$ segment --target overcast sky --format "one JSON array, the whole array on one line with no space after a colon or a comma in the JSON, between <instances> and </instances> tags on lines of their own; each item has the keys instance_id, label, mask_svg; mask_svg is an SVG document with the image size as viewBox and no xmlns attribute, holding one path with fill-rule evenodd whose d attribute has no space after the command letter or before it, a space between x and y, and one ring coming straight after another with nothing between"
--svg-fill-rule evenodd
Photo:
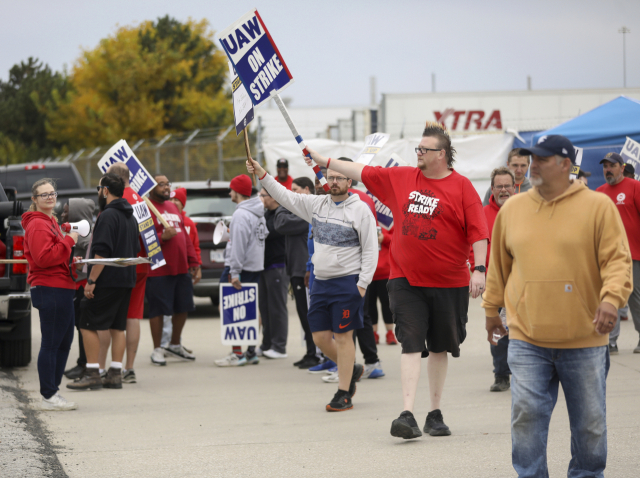
<instances>
[{"instance_id":1,"label":"overcast sky","mask_svg":"<svg viewBox=\"0 0 640 478\"><path fill-rule=\"evenodd\" d=\"M603 0L473 1L449 0L445 2L402 0L245 1L189 0L171 1L129 0L92 1L82 0L3 1L3 25L0 31L0 77L6 81L10 67L33 55L57 70L72 66L84 48L95 48L100 39L113 34L117 26L131 25L168 14L179 20L206 18L214 31L219 31L256 6L296 81L282 94L293 98L292 106L355 106L369 104L369 76L377 77L378 93L431 92L431 73L436 73L436 89L441 92L507 90L526 89L526 76L531 74L533 89L623 87L622 35L617 30L624 25L632 31L627 37L627 87L640 87L640 0Z\"/></svg>"}]
</instances>

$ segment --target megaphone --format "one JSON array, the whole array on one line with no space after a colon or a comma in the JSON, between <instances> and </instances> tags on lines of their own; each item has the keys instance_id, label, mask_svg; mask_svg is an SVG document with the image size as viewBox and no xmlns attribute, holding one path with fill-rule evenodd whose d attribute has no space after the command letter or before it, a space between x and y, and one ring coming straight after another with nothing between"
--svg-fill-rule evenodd
<instances>
[{"instance_id":1,"label":"megaphone","mask_svg":"<svg viewBox=\"0 0 640 478\"><path fill-rule=\"evenodd\" d=\"M74 223L63 223L61 226L61 230L66 233L73 232L78 233L82 237L87 237L91 231L90 223L86 220L84 220Z\"/></svg>"},{"instance_id":2,"label":"megaphone","mask_svg":"<svg viewBox=\"0 0 640 478\"><path fill-rule=\"evenodd\" d=\"M214 231L213 237L213 241L215 245L219 244L219 243L224 241L228 241L229 237L228 227L225 221L221 219L217 224Z\"/></svg>"}]
</instances>

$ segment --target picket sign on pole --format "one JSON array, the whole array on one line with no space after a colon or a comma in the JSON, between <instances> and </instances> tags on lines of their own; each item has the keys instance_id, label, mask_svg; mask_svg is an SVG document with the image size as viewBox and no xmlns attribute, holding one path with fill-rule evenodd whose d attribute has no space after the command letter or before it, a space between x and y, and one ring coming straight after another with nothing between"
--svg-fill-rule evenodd
<instances>
[{"instance_id":1,"label":"picket sign on pole","mask_svg":"<svg viewBox=\"0 0 640 478\"><path fill-rule=\"evenodd\" d=\"M620 154L623 158L625 160L625 164L630 164L634 167L635 171L635 179L640 181L640 144L629 137L628 136Z\"/></svg>"},{"instance_id":2,"label":"picket sign on pole","mask_svg":"<svg viewBox=\"0 0 640 478\"><path fill-rule=\"evenodd\" d=\"M170 226L149 200L146 196L157 184L153 177L148 172L136 156L125 140L120 140L105 153L98 163L99 169L105 174L111 165L120 162L124 163L130 171L130 186L139 197L133 197L136 202L133 206L134 216L138 223L139 232L144 244L147 255L152 262L151 269L154 270L166 264L160 245L158 236L152 219L150 209L166 229Z\"/></svg>"},{"instance_id":3,"label":"picket sign on pole","mask_svg":"<svg viewBox=\"0 0 640 478\"><path fill-rule=\"evenodd\" d=\"M221 309L221 341L223 345L240 346L259 345L258 284L254 283L242 283L242 287L239 291L232 285L228 283L220 283L220 293L219 293Z\"/></svg>"},{"instance_id":4,"label":"picket sign on pole","mask_svg":"<svg viewBox=\"0 0 640 478\"><path fill-rule=\"evenodd\" d=\"M253 104L245 87L241 81L231 62L229 62L230 75L232 86L232 95L235 126L237 137L241 131L244 133L244 140L247 159L250 159L250 149L248 137L248 127L250 123L254 118L254 111ZM258 184L255 172L252 176L254 185L257 189Z\"/></svg>"},{"instance_id":5,"label":"picket sign on pole","mask_svg":"<svg viewBox=\"0 0 640 478\"><path fill-rule=\"evenodd\" d=\"M365 143L363 149L358 154L353 162L369 165L375 156L389 139L391 135L384 133L375 133L365 137Z\"/></svg>"},{"instance_id":6,"label":"picket sign on pole","mask_svg":"<svg viewBox=\"0 0 640 478\"><path fill-rule=\"evenodd\" d=\"M258 106L271 98L276 102L304 155L311 159L310 155L302 138L297 131L278 93L288 86L293 82L293 78L284 60L258 12L257 9L252 9L231 25L219 33L219 40L235 71L245 87L254 106ZM325 191L329 192L329 187L317 164L312 161L312 166L314 171Z\"/></svg>"},{"instance_id":7,"label":"picket sign on pole","mask_svg":"<svg viewBox=\"0 0 640 478\"><path fill-rule=\"evenodd\" d=\"M576 157L575 162L571 169L570 178L572 180L577 179L578 173L579 173L582 160L583 156L583 148L578 147L574 146L575 154Z\"/></svg>"}]
</instances>

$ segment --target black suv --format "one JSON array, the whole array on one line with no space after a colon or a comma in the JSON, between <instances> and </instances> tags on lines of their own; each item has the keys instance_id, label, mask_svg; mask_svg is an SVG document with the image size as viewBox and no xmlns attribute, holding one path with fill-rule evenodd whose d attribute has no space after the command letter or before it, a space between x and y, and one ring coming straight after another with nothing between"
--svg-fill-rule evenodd
<instances>
[{"instance_id":1,"label":"black suv","mask_svg":"<svg viewBox=\"0 0 640 478\"><path fill-rule=\"evenodd\" d=\"M27 278L27 264L0 264L0 366L9 367L26 366L31 360L31 300ZM21 218L23 211L23 204L19 201L9 201L1 183L0 185L0 250L0 259L24 259L24 231L21 225Z\"/></svg>"}]
</instances>

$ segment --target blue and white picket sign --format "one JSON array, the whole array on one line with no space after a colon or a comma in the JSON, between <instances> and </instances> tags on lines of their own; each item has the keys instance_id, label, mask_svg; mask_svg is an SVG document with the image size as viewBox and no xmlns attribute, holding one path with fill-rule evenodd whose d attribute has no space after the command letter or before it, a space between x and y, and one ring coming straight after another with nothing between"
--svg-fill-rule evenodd
<instances>
[{"instance_id":1,"label":"blue and white picket sign","mask_svg":"<svg viewBox=\"0 0 640 478\"><path fill-rule=\"evenodd\" d=\"M634 167L635 171L635 179L640 181L640 143L639 143L628 137L620 153L624 160L626 164L630 164Z\"/></svg>"},{"instance_id":2,"label":"blue and white picket sign","mask_svg":"<svg viewBox=\"0 0 640 478\"><path fill-rule=\"evenodd\" d=\"M258 283L242 283L242 289L238 290L229 283L220 283L220 293L219 293L221 309L221 341L223 345L240 346L259 345L259 340L258 291Z\"/></svg>"},{"instance_id":3,"label":"blue and white picket sign","mask_svg":"<svg viewBox=\"0 0 640 478\"><path fill-rule=\"evenodd\" d=\"M368 190L366 192L372 199L375 205L376 215L379 225L389 231L393 226L393 217L390 208L385 205ZM384 165L385 168L401 166L407 166L408 164L395 153L392 153L387 161Z\"/></svg>"},{"instance_id":4,"label":"blue and white picket sign","mask_svg":"<svg viewBox=\"0 0 640 478\"><path fill-rule=\"evenodd\" d=\"M219 33L219 41L241 80L248 92L254 107L259 105L270 98L271 91L279 92L293 82L292 76L256 8L252 9L231 25Z\"/></svg>"},{"instance_id":5,"label":"blue and white picket sign","mask_svg":"<svg viewBox=\"0 0 640 478\"><path fill-rule=\"evenodd\" d=\"M239 135L250 123L254 118L254 111L253 104L245 87L238 76L231 62L229 62L230 75L232 83L232 95L235 124L236 134Z\"/></svg>"},{"instance_id":6,"label":"blue and white picket sign","mask_svg":"<svg viewBox=\"0 0 640 478\"><path fill-rule=\"evenodd\" d=\"M390 137L390 135L385 133L375 133L367 136L365 139L365 143L363 149L358 154L353 162L369 165L377 153L379 152Z\"/></svg>"},{"instance_id":7,"label":"blue and white picket sign","mask_svg":"<svg viewBox=\"0 0 640 478\"><path fill-rule=\"evenodd\" d=\"M113 164L117 162L124 162L130 170L130 187L136 191L140 196L144 196L154 188L157 184L152 175L147 171L131 149L125 140L120 140L105 153L98 163L98 166L103 173L106 173L107 169Z\"/></svg>"},{"instance_id":8,"label":"blue and white picket sign","mask_svg":"<svg viewBox=\"0 0 640 478\"><path fill-rule=\"evenodd\" d=\"M132 198L137 202L133 205L134 213L146 251L149 258L152 262L151 269L154 270L166 264L160 245L158 236L148 207L142 197L154 188L157 183L135 155L125 140L120 140L105 153L98 163L99 168L104 174L113 163L122 162L126 164L130 172L130 187L140 196Z\"/></svg>"}]
</instances>

